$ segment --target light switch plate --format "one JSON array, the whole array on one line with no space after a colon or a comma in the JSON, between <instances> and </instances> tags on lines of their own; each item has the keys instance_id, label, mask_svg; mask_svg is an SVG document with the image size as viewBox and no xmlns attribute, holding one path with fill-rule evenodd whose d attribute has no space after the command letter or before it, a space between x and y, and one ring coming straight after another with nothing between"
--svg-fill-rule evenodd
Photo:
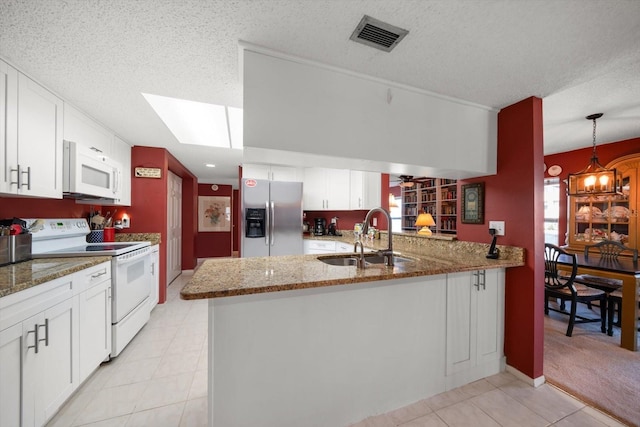
<instances>
[{"instance_id":1,"label":"light switch plate","mask_svg":"<svg viewBox=\"0 0 640 427\"><path fill-rule=\"evenodd\" d=\"M495 229L496 231L495 235L500 236L504 236L505 234L505 222L503 221L489 221L489 229Z\"/></svg>"}]
</instances>

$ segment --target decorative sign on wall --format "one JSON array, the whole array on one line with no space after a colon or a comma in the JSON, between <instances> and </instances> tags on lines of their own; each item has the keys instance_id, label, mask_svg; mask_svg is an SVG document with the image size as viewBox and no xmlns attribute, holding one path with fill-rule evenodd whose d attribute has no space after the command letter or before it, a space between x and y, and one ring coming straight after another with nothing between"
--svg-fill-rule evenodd
<instances>
[{"instance_id":1,"label":"decorative sign on wall","mask_svg":"<svg viewBox=\"0 0 640 427\"><path fill-rule=\"evenodd\" d=\"M229 232L231 221L230 197L212 196L198 196L198 232Z\"/></svg>"},{"instance_id":2,"label":"decorative sign on wall","mask_svg":"<svg viewBox=\"0 0 640 427\"><path fill-rule=\"evenodd\" d=\"M134 172L135 176L135 177L148 178L161 178L161 169L159 168L154 168L136 167Z\"/></svg>"}]
</instances>

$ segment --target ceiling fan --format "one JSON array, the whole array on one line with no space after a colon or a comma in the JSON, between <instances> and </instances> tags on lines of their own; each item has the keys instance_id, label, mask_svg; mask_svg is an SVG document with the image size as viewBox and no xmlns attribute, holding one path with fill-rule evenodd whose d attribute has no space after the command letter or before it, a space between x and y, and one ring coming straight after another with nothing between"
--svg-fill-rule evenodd
<instances>
[{"instance_id":1,"label":"ceiling fan","mask_svg":"<svg viewBox=\"0 0 640 427\"><path fill-rule=\"evenodd\" d=\"M392 181L391 186L395 185L406 188L413 187L416 183L421 182L427 178L423 177L416 177L409 175L399 175L396 179ZM397 184L392 184L394 182Z\"/></svg>"}]
</instances>

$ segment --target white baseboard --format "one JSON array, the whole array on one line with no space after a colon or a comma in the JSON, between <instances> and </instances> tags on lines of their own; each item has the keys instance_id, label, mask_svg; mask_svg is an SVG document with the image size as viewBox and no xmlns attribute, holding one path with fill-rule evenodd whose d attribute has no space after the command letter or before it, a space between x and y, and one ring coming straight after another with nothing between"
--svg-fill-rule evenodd
<instances>
[{"instance_id":1,"label":"white baseboard","mask_svg":"<svg viewBox=\"0 0 640 427\"><path fill-rule=\"evenodd\" d=\"M526 383L531 385L536 388L542 385L546 382L544 375L537 378L532 378L513 367L509 365L506 366L506 371L517 377L520 380Z\"/></svg>"}]
</instances>

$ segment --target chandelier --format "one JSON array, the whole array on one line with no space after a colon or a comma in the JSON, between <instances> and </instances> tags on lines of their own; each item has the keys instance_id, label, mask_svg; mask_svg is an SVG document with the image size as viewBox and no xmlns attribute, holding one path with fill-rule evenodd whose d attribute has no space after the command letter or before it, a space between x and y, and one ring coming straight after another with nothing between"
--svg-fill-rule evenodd
<instances>
[{"instance_id":1,"label":"chandelier","mask_svg":"<svg viewBox=\"0 0 640 427\"><path fill-rule=\"evenodd\" d=\"M593 121L593 150L591 159L589 164L580 172L569 174L568 179L568 194L571 196L579 196L605 194L613 194L617 192L617 182L616 169L606 169L599 163L596 151L596 120L603 116L602 112L587 116L586 119Z\"/></svg>"}]
</instances>

